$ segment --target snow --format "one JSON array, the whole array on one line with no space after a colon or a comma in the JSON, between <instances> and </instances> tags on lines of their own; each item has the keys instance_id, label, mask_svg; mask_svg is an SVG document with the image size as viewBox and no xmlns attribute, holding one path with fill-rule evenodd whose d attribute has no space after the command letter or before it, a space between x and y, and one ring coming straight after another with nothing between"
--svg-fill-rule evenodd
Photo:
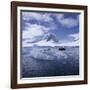
<instances>
[{"instance_id":1,"label":"snow","mask_svg":"<svg viewBox=\"0 0 90 90\"><path fill-rule=\"evenodd\" d=\"M80 44L79 45L79 40L71 42L63 43L56 43L51 40L52 41L47 42L46 40L41 40L43 41L39 41L35 43L28 43L27 45L27 42L24 42L24 47L30 47L34 45L41 46L49 46L53 47L58 46L79 46Z\"/></svg>"},{"instance_id":2,"label":"snow","mask_svg":"<svg viewBox=\"0 0 90 90\"><path fill-rule=\"evenodd\" d=\"M61 41L57 39L55 35L51 34L49 34L45 35L42 39L38 40L37 40L34 42L29 42L32 40L29 40L23 41L22 46L25 47L32 47L33 45L42 46L49 46L53 47L58 46L79 46L80 45L79 40L79 39L71 41L70 43L70 41L66 42L59 42ZM37 39L37 38L36 37L36 39Z\"/></svg>"}]
</instances>

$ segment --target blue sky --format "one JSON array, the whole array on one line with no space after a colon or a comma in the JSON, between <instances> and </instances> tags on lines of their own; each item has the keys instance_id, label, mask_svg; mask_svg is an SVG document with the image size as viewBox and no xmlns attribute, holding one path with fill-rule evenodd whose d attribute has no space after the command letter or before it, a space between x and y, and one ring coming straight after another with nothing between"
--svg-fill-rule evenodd
<instances>
[{"instance_id":1,"label":"blue sky","mask_svg":"<svg viewBox=\"0 0 90 90\"><path fill-rule=\"evenodd\" d=\"M22 11L21 15L22 19L21 17L22 20L21 25L22 23L22 39L25 40L34 40L36 36L37 37L39 38L42 37L46 34L48 33L52 33L55 34L58 39L62 41L71 41L71 40L79 37L79 13L75 13L61 12L55 13L57 12L38 12L34 11L36 12L32 11Z\"/></svg>"}]
</instances>

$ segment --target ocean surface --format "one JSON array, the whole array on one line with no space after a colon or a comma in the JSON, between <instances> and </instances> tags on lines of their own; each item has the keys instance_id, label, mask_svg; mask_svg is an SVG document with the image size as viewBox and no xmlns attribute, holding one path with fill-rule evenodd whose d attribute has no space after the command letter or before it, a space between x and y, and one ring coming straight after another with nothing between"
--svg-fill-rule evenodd
<instances>
[{"instance_id":1,"label":"ocean surface","mask_svg":"<svg viewBox=\"0 0 90 90\"><path fill-rule=\"evenodd\" d=\"M35 47L24 47L22 48L21 59L21 74L22 78L40 77L56 76L64 76L75 75L79 75L79 47L65 47L64 46L65 50L61 50L59 49L63 47L39 47L33 46Z\"/></svg>"}]
</instances>

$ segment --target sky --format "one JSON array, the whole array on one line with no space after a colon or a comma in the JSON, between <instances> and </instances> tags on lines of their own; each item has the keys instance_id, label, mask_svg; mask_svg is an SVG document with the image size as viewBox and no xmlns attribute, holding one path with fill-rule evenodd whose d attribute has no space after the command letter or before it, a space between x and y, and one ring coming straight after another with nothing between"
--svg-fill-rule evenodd
<instances>
[{"instance_id":1,"label":"sky","mask_svg":"<svg viewBox=\"0 0 90 90\"><path fill-rule=\"evenodd\" d=\"M36 37L37 38L39 39L41 38L45 35L49 33L50 33L54 34L57 38L58 39L64 42L65 41L72 41L74 39L78 39L79 37L79 15L81 14L77 13L61 12L48 12L44 11L46 12L42 11L43 12L39 11L27 11L23 10L22 12L21 10L21 25L22 37L23 43L25 40L34 41Z\"/></svg>"}]
</instances>

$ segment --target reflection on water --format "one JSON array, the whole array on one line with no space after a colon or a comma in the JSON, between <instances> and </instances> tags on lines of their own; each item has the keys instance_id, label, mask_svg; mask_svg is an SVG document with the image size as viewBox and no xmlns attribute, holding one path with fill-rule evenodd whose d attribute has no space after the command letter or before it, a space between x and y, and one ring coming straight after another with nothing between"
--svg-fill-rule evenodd
<instances>
[{"instance_id":1,"label":"reflection on water","mask_svg":"<svg viewBox=\"0 0 90 90\"><path fill-rule=\"evenodd\" d=\"M30 77L40 77L55 76L59 76L74 75L79 75L79 47L65 47L65 50L61 50L61 52L58 48L60 47L49 48L51 47L35 47L29 48L25 47L27 48L22 48L22 54L21 67L22 65L21 70L22 74L21 76L25 78Z\"/></svg>"}]
</instances>

